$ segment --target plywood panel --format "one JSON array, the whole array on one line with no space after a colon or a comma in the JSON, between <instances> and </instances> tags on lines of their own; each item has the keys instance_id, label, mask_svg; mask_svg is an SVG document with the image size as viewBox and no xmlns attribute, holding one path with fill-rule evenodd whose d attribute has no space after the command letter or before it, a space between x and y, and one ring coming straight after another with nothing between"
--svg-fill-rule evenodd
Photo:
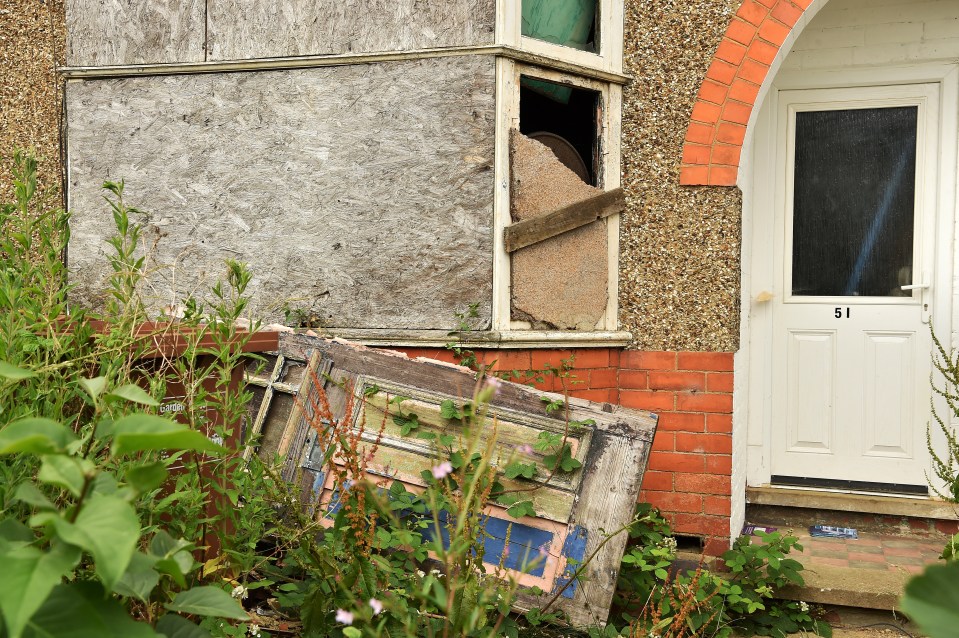
<instances>
[{"instance_id":1,"label":"plywood panel","mask_svg":"<svg viewBox=\"0 0 959 638\"><path fill-rule=\"evenodd\" d=\"M483 44L492 44L495 19L494 0L353 0L349 2L330 0L210 0L209 32L212 59L220 60L345 53L390 51Z\"/></svg>"},{"instance_id":2,"label":"plywood panel","mask_svg":"<svg viewBox=\"0 0 959 638\"><path fill-rule=\"evenodd\" d=\"M482 56L270 72L98 80L68 85L69 204L74 213L69 261L78 301L97 306L108 272L105 256L112 218L98 187L106 179L128 181L128 200L146 211L146 244L156 241L154 286L146 291L154 309L185 293L206 290L228 256L250 263L255 314L281 320L283 304L313 316L321 325L358 328L454 329L456 311L479 302L480 327L488 326L492 289L492 235L494 94L493 57Z\"/></svg>"},{"instance_id":3,"label":"plywood panel","mask_svg":"<svg viewBox=\"0 0 959 638\"><path fill-rule=\"evenodd\" d=\"M66 0L67 22L67 66L85 66L204 61L205 18L205 0Z\"/></svg>"}]
</instances>

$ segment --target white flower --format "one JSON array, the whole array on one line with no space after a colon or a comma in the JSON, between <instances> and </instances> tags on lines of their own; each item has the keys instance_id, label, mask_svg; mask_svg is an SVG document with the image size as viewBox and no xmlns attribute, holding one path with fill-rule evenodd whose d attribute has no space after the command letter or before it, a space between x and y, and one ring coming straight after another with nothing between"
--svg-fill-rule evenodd
<instances>
[{"instance_id":1,"label":"white flower","mask_svg":"<svg viewBox=\"0 0 959 638\"><path fill-rule=\"evenodd\" d=\"M354 615L350 612L342 609L337 609L335 616L335 621L341 623L345 625L351 625L354 619Z\"/></svg>"},{"instance_id":2,"label":"white flower","mask_svg":"<svg viewBox=\"0 0 959 638\"><path fill-rule=\"evenodd\" d=\"M450 462L445 461L432 468L432 474L436 480L440 480L444 478L450 474L454 470Z\"/></svg>"},{"instance_id":3,"label":"white flower","mask_svg":"<svg viewBox=\"0 0 959 638\"><path fill-rule=\"evenodd\" d=\"M249 635L252 636L256 637L260 636L260 629L258 625L253 624L249 626L248 631Z\"/></svg>"},{"instance_id":4,"label":"white flower","mask_svg":"<svg viewBox=\"0 0 959 638\"><path fill-rule=\"evenodd\" d=\"M805 613L809 611L809 607L807 603L804 601L799 601L799 605L801 612Z\"/></svg>"},{"instance_id":5,"label":"white flower","mask_svg":"<svg viewBox=\"0 0 959 638\"><path fill-rule=\"evenodd\" d=\"M382 612L383 608L382 602L372 597L368 602L369 606L373 609L373 615L376 615Z\"/></svg>"},{"instance_id":6,"label":"white flower","mask_svg":"<svg viewBox=\"0 0 959 638\"><path fill-rule=\"evenodd\" d=\"M248 589L242 585L238 585L232 590L231 595L232 597L238 599L246 599L248 596Z\"/></svg>"}]
</instances>

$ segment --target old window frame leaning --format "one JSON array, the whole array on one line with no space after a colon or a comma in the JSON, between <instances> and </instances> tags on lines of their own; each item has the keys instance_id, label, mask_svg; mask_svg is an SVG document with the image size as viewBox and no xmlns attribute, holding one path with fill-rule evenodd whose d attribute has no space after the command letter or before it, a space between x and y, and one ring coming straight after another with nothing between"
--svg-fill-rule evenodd
<instances>
[{"instance_id":1,"label":"old window frame leaning","mask_svg":"<svg viewBox=\"0 0 959 638\"><path fill-rule=\"evenodd\" d=\"M550 43L521 35L521 2L514 0L497 0L496 40L499 45L517 49L531 58L530 62L516 60L521 56L498 57L496 65L496 138L494 218L494 241L492 330L499 332L508 341L524 341L523 336L553 343L570 339L573 335L579 344L587 346L591 340L606 346L630 339L628 334L617 332L618 306L619 232L620 215L616 214L605 219L608 232L608 300L604 315L593 331L529 331L527 323L511 321L510 292L510 257L504 246L504 228L510 224L510 186L509 143L510 130L519 128L520 76L527 76L590 90L600 94L601 116L597 123L599 169L596 184L607 191L621 187L621 128L623 93L623 28L624 0L598 0L599 51L594 53Z\"/></svg>"}]
</instances>

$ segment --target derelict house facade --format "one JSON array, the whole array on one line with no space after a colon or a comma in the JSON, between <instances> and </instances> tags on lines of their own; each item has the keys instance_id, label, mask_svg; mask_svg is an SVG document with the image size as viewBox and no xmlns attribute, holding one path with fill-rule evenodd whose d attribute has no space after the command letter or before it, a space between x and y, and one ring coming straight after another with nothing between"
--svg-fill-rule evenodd
<instances>
[{"instance_id":1,"label":"derelict house facade","mask_svg":"<svg viewBox=\"0 0 959 638\"><path fill-rule=\"evenodd\" d=\"M570 379L540 384L595 401L651 410L660 417L641 497L664 509L679 534L702 539L708 552L720 551L741 528L749 501L788 504L799 488L898 495L882 513L918 515L926 494L931 321L948 342L957 308L954 252L959 70L959 0L715 0L647 2L639 0L464 0L330 3L221 0L143 4L69 0L66 14L65 167L68 204L75 213L69 259L80 302L95 304L102 289L102 252L109 219L96 186L105 179L127 179L129 200L145 210L157 309L205 285L231 256L251 264L256 310L269 318L295 317L343 338L449 359L444 346L465 315L471 330L461 336L480 357L504 369L539 369L575 355Z\"/></svg>"}]
</instances>

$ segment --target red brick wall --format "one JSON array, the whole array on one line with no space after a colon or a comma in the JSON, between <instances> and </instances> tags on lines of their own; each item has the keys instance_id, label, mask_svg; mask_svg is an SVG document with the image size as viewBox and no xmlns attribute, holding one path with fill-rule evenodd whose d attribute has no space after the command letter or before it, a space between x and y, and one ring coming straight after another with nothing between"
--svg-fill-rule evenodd
<instances>
[{"instance_id":1,"label":"red brick wall","mask_svg":"<svg viewBox=\"0 0 959 638\"><path fill-rule=\"evenodd\" d=\"M723 353L626 351L618 349L591 348L572 350L533 349L515 350L476 350L477 359L499 371L543 370L548 366L560 368L563 360L573 359L568 378L545 377L544 382L533 384L541 389L562 392L567 389L571 396L651 411L659 415L659 423L640 499L659 507L671 522L676 533L702 538L707 552L717 554L728 548L732 458L732 421L733 353ZM455 357L449 350L436 348L422 349L404 348L406 354L453 362Z\"/></svg>"},{"instance_id":2,"label":"red brick wall","mask_svg":"<svg viewBox=\"0 0 959 638\"><path fill-rule=\"evenodd\" d=\"M744 0L718 46L692 111L684 146L679 183L686 185L736 186L742 148L748 122L762 86L781 47L813 0Z\"/></svg>"}]
</instances>

